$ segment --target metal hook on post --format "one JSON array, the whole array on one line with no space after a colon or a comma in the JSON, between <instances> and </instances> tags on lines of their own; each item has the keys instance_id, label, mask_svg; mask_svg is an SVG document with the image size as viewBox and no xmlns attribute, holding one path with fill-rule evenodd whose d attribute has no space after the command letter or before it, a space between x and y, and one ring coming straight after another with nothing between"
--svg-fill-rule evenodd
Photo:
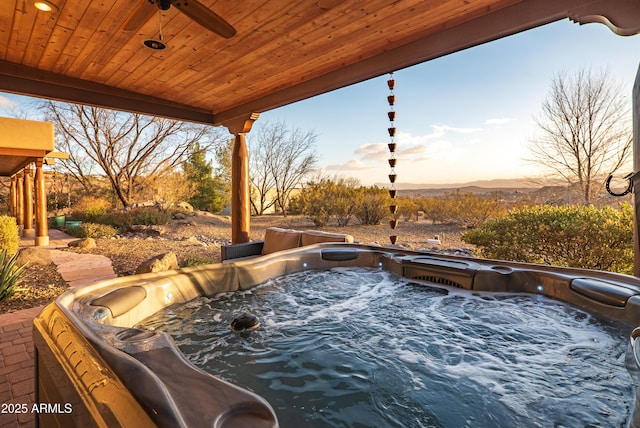
<instances>
[{"instance_id":1,"label":"metal hook on post","mask_svg":"<svg viewBox=\"0 0 640 428\"><path fill-rule=\"evenodd\" d=\"M630 173L625 176L624 179L628 180L628 186L623 192L619 193L613 192L610 188L610 183L613 178L613 174L609 175L605 182L605 187L608 193L613 196L618 197L624 196L633 191L633 178L636 174L635 171L634 173Z\"/></svg>"}]
</instances>

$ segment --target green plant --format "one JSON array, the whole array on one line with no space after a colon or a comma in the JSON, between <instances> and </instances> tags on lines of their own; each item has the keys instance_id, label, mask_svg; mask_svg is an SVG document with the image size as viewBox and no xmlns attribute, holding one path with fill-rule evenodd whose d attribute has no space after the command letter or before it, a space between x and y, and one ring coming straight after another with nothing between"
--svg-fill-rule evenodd
<instances>
[{"instance_id":1,"label":"green plant","mask_svg":"<svg viewBox=\"0 0 640 428\"><path fill-rule=\"evenodd\" d=\"M91 223L82 223L79 227L73 228L67 232L73 236L83 238L87 237L94 238L109 238L113 237L118 234L119 230L112 226L103 224Z\"/></svg>"},{"instance_id":2,"label":"green plant","mask_svg":"<svg viewBox=\"0 0 640 428\"><path fill-rule=\"evenodd\" d=\"M0 248L6 249L9 255L15 254L18 250L19 244L19 232L17 224L15 218L7 215L2 215L0 218Z\"/></svg>"},{"instance_id":3,"label":"green plant","mask_svg":"<svg viewBox=\"0 0 640 428\"><path fill-rule=\"evenodd\" d=\"M105 198L90 196L84 196L75 205L71 215L74 219L85 221L92 222L108 212L111 207L111 203Z\"/></svg>"},{"instance_id":4,"label":"green plant","mask_svg":"<svg viewBox=\"0 0 640 428\"><path fill-rule=\"evenodd\" d=\"M15 286L20 279L26 266L26 264L17 267L17 262L18 252L10 256L8 250L5 248L0 251L0 301L4 301L10 297L15 293Z\"/></svg>"},{"instance_id":5,"label":"green plant","mask_svg":"<svg viewBox=\"0 0 640 428\"><path fill-rule=\"evenodd\" d=\"M340 227L347 226L350 221L354 216L359 198L359 190L355 188L357 182L347 179L339 179L335 180L327 179L320 179L317 181L308 183L307 186L293 202L296 212L298 209L319 227L325 226L331 219L335 219Z\"/></svg>"},{"instance_id":6,"label":"green plant","mask_svg":"<svg viewBox=\"0 0 640 428\"><path fill-rule=\"evenodd\" d=\"M489 219L506 215L507 210L502 200L502 195L498 192L487 195L480 195L469 192L462 192L458 191L447 193L443 196L431 197L427 197L419 199L420 210L424 212L426 218L430 219L435 223L444 223L475 227L479 226Z\"/></svg>"},{"instance_id":7,"label":"green plant","mask_svg":"<svg viewBox=\"0 0 640 428\"><path fill-rule=\"evenodd\" d=\"M196 254L192 254L183 258L179 262L179 267L190 267L208 264L214 263L214 260L208 257Z\"/></svg>"},{"instance_id":8,"label":"green plant","mask_svg":"<svg viewBox=\"0 0 640 428\"><path fill-rule=\"evenodd\" d=\"M632 273L633 257L632 242L633 216L631 204L622 203L619 210L611 207L596 208L592 206L538 206L511 210L507 216L490 220L480 227L465 233L461 238L466 242L478 246L483 256L491 258L583 268L628 273Z\"/></svg>"},{"instance_id":9,"label":"green plant","mask_svg":"<svg viewBox=\"0 0 640 428\"><path fill-rule=\"evenodd\" d=\"M355 200L355 216L362 225L378 225L383 219L389 215L389 205L391 200L387 190L375 186L370 187L361 187L357 189L357 197Z\"/></svg>"},{"instance_id":10,"label":"green plant","mask_svg":"<svg viewBox=\"0 0 640 428\"><path fill-rule=\"evenodd\" d=\"M199 143L196 143L183 166L184 175L188 185L193 189L193 193L189 200L189 202L194 208L214 212L219 212L224 208L226 201L224 186L217 177L213 175L213 168L211 162L206 160L206 151L201 148Z\"/></svg>"},{"instance_id":11,"label":"green plant","mask_svg":"<svg viewBox=\"0 0 640 428\"><path fill-rule=\"evenodd\" d=\"M132 224L137 225L161 225L169 223L172 218L172 214L170 211L153 207L144 207L140 208L133 208L129 213L131 216Z\"/></svg>"}]
</instances>

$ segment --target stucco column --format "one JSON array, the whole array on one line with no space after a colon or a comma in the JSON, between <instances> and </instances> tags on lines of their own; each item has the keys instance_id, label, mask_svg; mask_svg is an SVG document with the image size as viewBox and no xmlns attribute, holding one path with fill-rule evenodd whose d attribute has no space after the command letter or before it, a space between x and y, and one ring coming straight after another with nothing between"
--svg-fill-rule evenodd
<instances>
[{"instance_id":1,"label":"stucco column","mask_svg":"<svg viewBox=\"0 0 640 428\"><path fill-rule=\"evenodd\" d=\"M47 204L47 199L44 175L42 167L43 165L43 158L38 158L35 163L36 164L35 179L35 195L36 221L35 246L49 246Z\"/></svg>"},{"instance_id":2,"label":"stucco column","mask_svg":"<svg viewBox=\"0 0 640 428\"><path fill-rule=\"evenodd\" d=\"M250 132L252 125L259 118L259 113L253 113L248 117L235 120L224 124L234 136L234 141L232 157L232 179L231 202L232 234L232 243L242 243L250 241L250 190L249 159L246 141L246 133Z\"/></svg>"},{"instance_id":3,"label":"stucco column","mask_svg":"<svg viewBox=\"0 0 640 428\"><path fill-rule=\"evenodd\" d=\"M24 183L23 188L24 192L23 201L23 208L24 222L23 237L28 238L35 238L35 230L33 227L33 186L30 173L30 166L27 166L23 171L23 179Z\"/></svg>"},{"instance_id":4,"label":"stucco column","mask_svg":"<svg viewBox=\"0 0 640 428\"><path fill-rule=\"evenodd\" d=\"M23 173L22 171L16 174L16 220L19 227L23 226L24 222L23 207L24 192L23 185L24 184L23 179Z\"/></svg>"},{"instance_id":5,"label":"stucco column","mask_svg":"<svg viewBox=\"0 0 640 428\"><path fill-rule=\"evenodd\" d=\"M17 182L17 178L15 175L11 177L10 192L10 215L14 217L17 217L16 208L17 194L16 196L17 189L16 180Z\"/></svg>"}]
</instances>

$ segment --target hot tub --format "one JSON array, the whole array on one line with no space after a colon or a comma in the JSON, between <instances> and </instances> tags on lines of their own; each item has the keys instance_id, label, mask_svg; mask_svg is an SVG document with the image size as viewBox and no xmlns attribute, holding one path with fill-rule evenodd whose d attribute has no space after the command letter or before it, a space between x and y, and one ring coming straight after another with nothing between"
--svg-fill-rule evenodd
<instances>
[{"instance_id":1,"label":"hot tub","mask_svg":"<svg viewBox=\"0 0 640 428\"><path fill-rule=\"evenodd\" d=\"M235 263L209 265L172 272L139 275L104 281L66 292L35 319L34 340L36 351L37 401L48 405L48 410L38 414L41 426L189 426L244 427L279 426L268 396L262 397L205 372L189 363L167 334L133 328L141 321L169 306L204 296L249 289L272 278L308 270L325 270L340 267L375 268L420 283L466 293L498 292L503 293L529 293L563 301L601 317L623 323L631 332L627 367L635 378L640 349L635 343L640 323L640 280L629 276L600 272L450 256L355 244L317 244ZM628 415L627 424L640 427L640 416L634 411Z\"/></svg>"}]
</instances>

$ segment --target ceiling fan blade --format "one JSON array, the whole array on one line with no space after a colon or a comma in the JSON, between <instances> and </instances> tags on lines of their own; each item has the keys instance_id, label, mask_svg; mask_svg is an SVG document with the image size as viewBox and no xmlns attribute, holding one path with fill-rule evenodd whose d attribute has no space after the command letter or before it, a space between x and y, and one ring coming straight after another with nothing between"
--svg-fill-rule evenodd
<instances>
[{"instance_id":1,"label":"ceiling fan blade","mask_svg":"<svg viewBox=\"0 0 640 428\"><path fill-rule=\"evenodd\" d=\"M197 1L195 0L188 0L184 2L176 2L172 4L174 6L191 19L205 28L225 38L232 38L237 33L234 27L221 17Z\"/></svg>"},{"instance_id":2,"label":"ceiling fan blade","mask_svg":"<svg viewBox=\"0 0 640 428\"><path fill-rule=\"evenodd\" d=\"M136 31L146 23L154 14L157 10L156 6L151 4L148 0L141 0L132 13L125 22L122 27L122 31Z\"/></svg>"}]
</instances>

